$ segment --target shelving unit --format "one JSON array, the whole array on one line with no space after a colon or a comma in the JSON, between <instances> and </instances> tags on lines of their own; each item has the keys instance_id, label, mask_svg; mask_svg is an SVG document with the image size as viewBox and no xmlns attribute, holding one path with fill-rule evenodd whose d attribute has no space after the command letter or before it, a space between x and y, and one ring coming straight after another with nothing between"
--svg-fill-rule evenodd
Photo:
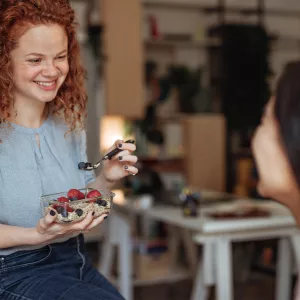
<instances>
[{"instance_id":1,"label":"shelving unit","mask_svg":"<svg viewBox=\"0 0 300 300\"><path fill-rule=\"evenodd\" d=\"M103 37L103 53L108 56L104 65L105 87L105 99L106 97L105 110L107 115L120 115L126 118L131 119L141 118L143 115L144 104L143 100L144 96L143 77L143 49L140 38L142 25L141 22L141 7L140 0L123 1L115 0L102 0L100 3L100 12L104 28Z\"/></svg>"},{"instance_id":2,"label":"shelving unit","mask_svg":"<svg viewBox=\"0 0 300 300\"><path fill-rule=\"evenodd\" d=\"M252 7L249 5L242 6L226 4L227 0L219 0L215 1L216 5L211 5L208 3L199 3L195 0L142 0L142 5L144 9L148 9L155 14L156 11L171 12L177 14L177 11L186 14L190 12L195 15L195 12L204 15L214 15L219 24L226 23L225 14L238 14L242 17L257 16L257 23L264 26L266 16L278 16L286 18L300 18L300 10L267 8L265 4L266 0L257 0ZM189 41L187 33L186 39L179 37L178 39L174 38L164 37L164 32L162 32L162 38L157 40L147 39L143 41L144 45L144 51L153 51L153 58L161 51L163 55L162 63L164 64L167 59L169 53L170 62L176 62L179 56L180 64L183 58L177 53L182 50L192 50L201 51L201 55L206 53L212 48L214 52L221 45L221 41L216 39L211 41L208 37L202 40L193 40L194 32L191 33ZM300 51L300 39L279 35L275 32L268 31L271 40L270 47L271 53L280 52L288 52L292 50ZM220 78L211 76L209 84L213 87L217 87L219 83ZM241 157L229 150L228 155L231 160L237 161ZM186 158L182 158L182 164L186 167L182 169L185 173L187 169L187 163ZM275 77L271 73L267 79L272 84ZM212 88L212 93L218 98L217 88ZM200 61L206 62L209 60L201 57ZM163 124L168 122L168 120L161 120L160 123ZM234 174L228 174L228 177L234 177ZM210 69L207 73L212 73ZM184 53L190 53L187 51Z\"/></svg>"},{"instance_id":3,"label":"shelving unit","mask_svg":"<svg viewBox=\"0 0 300 300\"><path fill-rule=\"evenodd\" d=\"M205 13L222 13L224 10L224 0L219 0L217 5L208 5L196 3L192 1L183 1L185 0L173 2L169 1L153 1L145 0L141 3L147 8L154 8L169 9L171 8L183 10L198 10ZM258 13L262 13L262 8L264 8L264 0L257 0L258 6L257 8L247 7L247 8L235 5L236 6L230 6L226 7L226 12L232 13L236 13L244 15L257 15ZM283 17L300 17L300 10L276 9L264 9L265 14L273 15Z\"/></svg>"},{"instance_id":4,"label":"shelving unit","mask_svg":"<svg viewBox=\"0 0 300 300\"><path fill-rule=\"evenodd\" d=\"M159 49L157 48L165 49L169 49L171 50L175 48L182 48L197 49L201 50L220 46L221 43L222 42L216 39L214 40L192 41L194 40L186 41L176 41L160 39L161 40L154 40L148 39L150 40L144 40L144 46L148 49ZM295 39L287 37L282 36L277 38L276 35L271 33L270 36L273 37L273 41L271 41L271 47L272 51L282 50L289 50L292 48L298 48L300 51L300 39Z\"/></svg>"},{"instance_id":5,"label":"shelving unit","mask_svg":"<svg viewBox=\"0 0 300 300\"><path fill-rule=\"evenodd\" d=\"M166 40L162 39L160 40L145 40L144 43L145 46L150 48L151 47L172 48L176 47L185 48L196 48L200 49L212 47L216 47L220 45L220 41L216 40L204 41L178 41Z\"/></svg>"},{"instance_id":6,"label":"shelving unit","mask_svg":"<svg viewBox=\"0 0 300 300\"><path fill-rule=\"evenodd\" d=\"M158 123L160 127L173 123L181 125L182 131L182 140L181 144L184 152L182 157L158 157L138 158L141 162L158 172L180 173L187 178L187 184L191 183L194 187L205 188L214 188L219 191L224 191L224 174L225 172L222 152L225 146L222 127L224 125L222 116L216 114L213 116L203 113L194 115L188 114L181 114L168 117L158 116ZM185 58L191 53L193 57L197 57L197 62L193 63L195 67L204 62L208 61L205 57L208 49L214 48L220 46L220 40L216 39L200 39L196 37L192 31L182 31L178 34L172 34L172 30L168 32L161 31L162 35L161 39L147 39L143 40L144 50L146 54L150 53L149 57L152 59L162 53L162 65L167 66L166 60L172 64L184 65ZM185 3L181 5L177 0L166 4L159 2L142 1L144 9L158 8L159 9L170 9L172 8L180 10L185 9L193 11L196 9L200 11L203 8L197 4ZM211 139L207 140L207 134L201 130L196 129L197 126L208 126L212 127L207 132L215 136ZM213 176L209 175L206 179L203 175L207 170L210 175L214 172ZM218 167L214 162L220 163ZM209 165L213 166L211 169ZM191 69L195 68L191 66Z\"/></svg>"},{"instance_id":7,"label":"shelving unit","mask_svg":"<svg viewBox=\"0 0 300 300\"><path fill-rule=\"evenodd\" d=\"M169 158L163 159L151 157L139 157L139 161L143 163L143 164L157 172L164 172L177 173L186 174L186 168L185 164L184 157L180 158Z\"/></svg>"}]
</instances>

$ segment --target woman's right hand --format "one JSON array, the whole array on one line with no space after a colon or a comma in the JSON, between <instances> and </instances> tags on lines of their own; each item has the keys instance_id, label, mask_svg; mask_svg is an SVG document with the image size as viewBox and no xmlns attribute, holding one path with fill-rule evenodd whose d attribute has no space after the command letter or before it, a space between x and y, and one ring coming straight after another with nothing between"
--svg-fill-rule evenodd
<instances>
[{"instance_id":1,"label":"woman's right hand","mask_svg":"<svg viewBox=\"0 0 300 300\"><path fill-rule=\"evenodd\" d=\"M52 210L55 214L52 216L49 212L44 218L40 219L35 229L36 233L36 237L35 240L36 244L40 244L59 238L67 236L71 236L75 234L83 233L87 232L96 226L102 223L104 219L107 215L102 215L98 217L94 218L93 212L89 212L89 214L81 221L75 223L71 223L61 224L55 222L56 218L56 211Z\"/></svg>"}]
</instances>

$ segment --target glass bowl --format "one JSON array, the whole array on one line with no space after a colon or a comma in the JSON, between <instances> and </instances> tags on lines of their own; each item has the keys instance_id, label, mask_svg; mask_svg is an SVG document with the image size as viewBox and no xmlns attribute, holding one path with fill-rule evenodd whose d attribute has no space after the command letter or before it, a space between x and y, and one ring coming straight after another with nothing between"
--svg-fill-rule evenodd
<instances>
[{"instance_id":1,"label":"glass bowl","mask_svg":"<svg viewBox=\"0 0 300 300\"><path fill-rule=\"evenodd\" d=\"M87 198L88 193L95 190L91 188L85 188L77 190L84 194L82 194L82 199L78 200L67 197L68 192L64 192L60 193L45 195L41 196L41 205L43 216L46 216L51 210L55 210L57 213L56 223L66 223L77 222L83 220L87 215L91 211L95 212L94 217L102 216L100 215L105 214L109 214L113 203L113 198L115 195L114 193L106 191L98 190L101 194L101 196ZM57 199L62 198L59 200ZM64 201L66 202L59 202Z\"/></svg>"}]
</instances>

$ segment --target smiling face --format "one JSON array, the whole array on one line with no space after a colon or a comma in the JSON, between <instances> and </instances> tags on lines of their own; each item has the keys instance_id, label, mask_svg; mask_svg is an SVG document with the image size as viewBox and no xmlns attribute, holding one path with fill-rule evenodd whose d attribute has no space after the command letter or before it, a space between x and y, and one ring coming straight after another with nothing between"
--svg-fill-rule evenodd
<instances>
[{"instance_id":1,"label":"smiling face","mask_svg":"<svg viewBox=\"0 0 300 300\"><path fill-rule=\"evenodd\" d=\"M11 57L13 69L14 81L14 97L16 102L32 104L39 102L44 104L55 99L59 89L65 81L69 70L68 57L68 41L67 36L63 28L58 25L37 25L29 28L19 40L17 48L11 52Z\"/></svg>"}]
</instances>

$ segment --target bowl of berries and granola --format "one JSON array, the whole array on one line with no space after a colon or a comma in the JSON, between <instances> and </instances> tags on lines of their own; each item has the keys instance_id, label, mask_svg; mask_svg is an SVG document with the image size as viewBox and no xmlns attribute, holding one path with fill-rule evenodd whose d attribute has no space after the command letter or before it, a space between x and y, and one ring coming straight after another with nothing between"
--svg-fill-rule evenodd
<instances>
[{"instance_id":1,"label":"bowl of berries and granola","mask_svg":"<svg viewBox=\"0 0 300 300\"><path fill-rule=\"evenodd\" d=\"M57 215L56 220L57 223L67 223L81 221L87 216L90 211L94 212L95 217L101 216L103 214L109 214L112 206L113 198L115 194L111 192L98 190L89 188L85 188L81 189L70 189L69 191L60 193L45 195L41 196L41 200L42 212L44 216L48 214L51 210L55 210Z\"/></svg>"}]
</instances>

